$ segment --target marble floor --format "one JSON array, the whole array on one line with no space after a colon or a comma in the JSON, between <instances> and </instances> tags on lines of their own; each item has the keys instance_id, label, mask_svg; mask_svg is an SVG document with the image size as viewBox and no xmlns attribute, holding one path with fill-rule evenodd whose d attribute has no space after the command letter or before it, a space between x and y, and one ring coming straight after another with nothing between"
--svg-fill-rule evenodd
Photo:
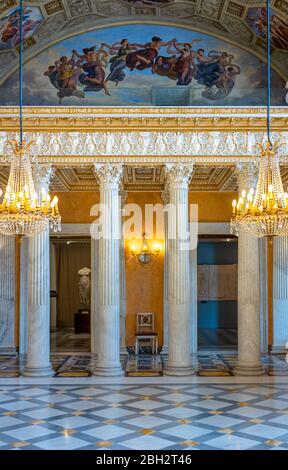
<instances>
[{"instance_id":1,"label":"marble floor","mask_svg":"<svg viewBox=\"0 0 288 470\"><path fill-rule=\"evenodd\" d=\"M234 377L217 379L192 378L188 380L161 377L142 379L131 378L98 380L94 377L81 379L0 379L0 450L16 449L21 450L70 450L74 449L89 450L119 449L156 450L214 450L218 449L231 450L288 450L288 379L270 377L246 380Z\"/></svg>"}]
</instances>

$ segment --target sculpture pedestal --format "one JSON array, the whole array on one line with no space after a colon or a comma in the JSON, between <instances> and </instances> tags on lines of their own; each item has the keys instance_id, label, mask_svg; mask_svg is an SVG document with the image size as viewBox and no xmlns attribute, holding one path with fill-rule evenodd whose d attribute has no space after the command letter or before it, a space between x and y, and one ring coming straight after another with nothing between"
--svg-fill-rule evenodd
<instances>
[{"instance_id":1,"label":"sculpture pedestal","mask_svg":"<svg viewBox=\"0 0 288 470\"><path fill-rule=\"evenodd\" d=\"M90 334L90 312L87 310L78 310L78 312L74 314L74 326L75 334L87 333Z\"/></svg>"}]
</instances>

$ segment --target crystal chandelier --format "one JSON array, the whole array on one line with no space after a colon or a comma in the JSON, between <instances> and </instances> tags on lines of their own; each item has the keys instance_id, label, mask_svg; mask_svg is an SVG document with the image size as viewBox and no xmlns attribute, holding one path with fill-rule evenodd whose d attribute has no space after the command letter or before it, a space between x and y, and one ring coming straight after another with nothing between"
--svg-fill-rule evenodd
<instances>
[{"instance_id":1,"label":"crystal chandelier","mask_svg":"<svg viewBox=\"0 0 288 470\"><path fill-rule=\"evenodd\" d=\"M280 173L280 169L277 154L279 143L277 142L271 147L269 141L265 145L259 144L261 155L258 180L255 193L252 187L247 193L244 189L238 201L234 200L232 204L233 210L231 225L232 232L238 235L239 229L243 229L256 237L266 237L283 236L288 235L288 194L284 191Z\"/></svg>"},{"instance_id":2,"label":"crystal chandelier","mask_svg":"<svg viewBox=\"0 0 288 470\"><path fill-rule=\"evenodd\" d=\"M20 141L11 141L7 143L12 147L13 155L8 182L5 193L0 190L0 233L7 235L15 235L19 236L32 235L44 231L50 227L55 231L61 230L61 219L58 208L58 198L55 196L52 202L49 195L43 190L39 196L35 191L29 154L29 149L32 143L27 144L23 139L23 132L22 77L23 14L23 0L20 0L20 28L19 32L20 38L19 61L19 100L20 104L19 108L20 114Z\"/></svg>"},{"instance_id":3,"label":"crystal chandelier","mask_svg":"<svg viewBox=\"0 0 288 470\"><path fill-rule=\"evenodd\" d=\"M288 195L283 189L277 152L279 147L279 142L272 143L270 136L270 51L270 2L267 0L267 137L266 145L258 144L260 151L260 161L259 172L256 191L252 188L247 192L243 191L238 201L234 200L232 204L231 232L238 235L240 228L257 237L263 237L288 236Z\"/></svg>"},{"instance_id":4,"label":"crystal chandelier","mask_svg":"<svg viewBox=\"0 0 288 470\"><path fill-rule=\"evenodd\" d=\"M10 142L13 149L13 160L11 164L10 172L8 182L3 200L0 203L0 233L7 235L31 235L46 230L50 227L55 231L61 230L61 219L58 208L58 198L55 196L52 201L49 195L43 189L39 198L35 191L30 160L28 153L30 145L24 141L20 144L16 141ZM3 194L0 188L0 202Z\"/></svg>"}]
</instances>

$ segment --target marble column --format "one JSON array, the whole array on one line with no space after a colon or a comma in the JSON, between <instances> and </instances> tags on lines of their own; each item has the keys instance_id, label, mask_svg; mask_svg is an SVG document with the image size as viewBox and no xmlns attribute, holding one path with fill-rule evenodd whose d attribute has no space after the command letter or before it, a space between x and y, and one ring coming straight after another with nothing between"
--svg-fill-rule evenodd
<instances>
[{"instance_id":1,"label":"marble column","mask_svg":"<svg viewBox=\"0 0 288 470\"><path fill-rule=\"evenodd\" d=\"M288 342L288 237L277 237L273 239L273 341L271 351L273 353L287 353L285 346Z\"/></svg>"},{"instance_id":2,"label":"marble column","mask_svg":"<svg viewBox=\"0 0 288 470\"><path fill-rule=\"evenodd\" d=\"M57 286L56 265L56 254L55 245L54 243L50 243L50 290L56 292L57 290ZM52 332L56 331L57 327L57 297L53 297L49 299L51 304L50 307L50 331Z\"/></svg>"},{"instance_id":3,"label":"marble column","mask_svg":"<svg viewBox=\"0 0 288 470\"><path fill-rule=\"evenodd\" d=\"M165 368L165 374L179 376L184 376L193 374L191 358L190 301L190 289L189 248L183 246L183 242L187 238L188 226L188 186L192 173L192 165L171 164L173 165L166 165L167 183L167 187L169 191L170 204L173 208L173 214L169 214L168 231L169 238L168 263L168 288L169 310L169 332L168 355L168 362Z\"/></svg>"},{"instance_id":4,"label":"marble column","mask_svg":"<svg viewBox=\"0 0 288 470\"><path fill-rule=\"evenodd\" d=\"M120 361L120 279L119 240L120 236L119 217L120 206L119 201L119 185L122 172L122 165L114 164L95 164L95 170L100 182L100 202L103 206L102 217L102 227L103 235L99 240L99 285L98 308L97 320L98 324L97 347L97 360L93 371L94 375L107 376L116 376L123 375L123 370Z\"/></svg>"},{"instance_id":5,"label":"marble column","mask_svg":"<svg viewBox=\"0 0 288 470\"><path fill-rule=\"evenodd\" d=\"M98 328L99 330L98 319L98 311L99 307L98 302L98 294L99 296L98 288L99 266L99 240L95 239L92 236L91 241L91 310L90 315L91 333L90 337L92 358L94 365L97 358Z\"/></svg>"},{"instance_id":6,"label":"marble column","mask_svg":"<svg viewBox=\"0 0 288 470\"><path fill-rule=\"evenodd\" d=\"M169 310L168 287L168 213L165 209L164 214L164 277L163 300L163 345L161 351L161 355L168 355L168 336ZM169 191L163 191L161 196L165 207L169 202Z\"/></svg>"},{"instance_id":7,"label":"marble column","mask_svg":"<svg viewBox=\"0 0 288 470\"><path fill-rule=\"evenodd\" d=\"M24 237L21 244L20 267L20 322L19 342L20 340L19 349L19 354L23 356L27 354L28 344L28 275L29 253L29 241L28 237Z\"/></svg>"},{"instance_id":8,"label":"marble column","mask_svg":"<svg viewBox=\"0 0 288 470\"><path fill-rule=\"evenodd\" d=\"M268 262L267 239L265 238L259 240L260 271L260 333L261 349L261 353L268 353Z\"/></svg>"},{"instance_id":9,"label":"marble column","mask_svg":"<svg viewBox=\"0 0 288 470\"><path fill-rule=\"evenodd\" d=\"M122 211L126 200L128 195L127 191L121 191L120 193L121 205L121 209L119 217L120 221L121 234L120 245L120 254L119 252L120 260L120 351L121 355L127 355L128 353L126 343L126 280L125 257L125 240L123 235L122 226Z\"/></svg>"},{"instance_id":10,"label":"marble column","mask_svg":"<svg viewBox=\"0 0 288 470\"><path fill-rule=\"evenodd\" d=\"M15 238L11 236L0 235L0 264L1 268L0 273L0 355L12 355L16 354L15 333L15 287Z\"/></svg>"},{"instance_id":11,"label":"marble column","mask_svg":"<svg viewBox=\"0 0 288 470\"><path fill-rule=\"evenodd\" d=\"M234 370L235 374L241 376L252 376L265 374L261 359L260 320L260 274L259 251L259 239L248 234L244 231L240 230L238 241L238 362ZM246 191L255 186L257 182L257 170L253 164L237 165L236 171L240 195L245 188Z\"/></svg>"},{"instance_id":12,"label":"marble column","mask_svg":"<svg viewBox=\"0 0 288 470\"><path fill-rule=\"evenodd\" d=\"M26 364L24 370L24 376L40 377L53 375L53 371L50 361L50 267L49 244L49 230L47 229L39 234L29 237L29 244L28 284L28 346ZM51 165L37 165L33 170L35 189L40 199L42 187L47 193L49 190L49 184L52 173L52 169Z\"/></svg>"},{"instance_id":13,"label":"marble column","mask_svg":"<svg viewBox=\"0 0 288 470\"><path fill-rule=\"evenodd\" d=\"M197 279L197 248L190 251L190 311L191 343L191 354L196 354L198 349L198 302Z\"/></svg>"}]
</instances>

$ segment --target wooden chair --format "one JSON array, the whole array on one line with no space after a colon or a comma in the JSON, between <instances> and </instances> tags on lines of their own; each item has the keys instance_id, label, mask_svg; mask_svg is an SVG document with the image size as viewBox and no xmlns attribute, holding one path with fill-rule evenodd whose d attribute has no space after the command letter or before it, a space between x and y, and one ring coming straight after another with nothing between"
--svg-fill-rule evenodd
<instances>
[{"instance_id":1,"label":"wooden chair","mask_svg":"<svg viewBox=\"0 0 288 470\"><path fill-rule=\"evenodd\" d=\"M137 328L135 336L135 354L138 355L139 351L140 342L144 342L149 345L151 344L152 352L153 355L158 353L158 336L154 329L154 313L137 313L137 317L136 322Z\"/></svg>"}]
</instances>

